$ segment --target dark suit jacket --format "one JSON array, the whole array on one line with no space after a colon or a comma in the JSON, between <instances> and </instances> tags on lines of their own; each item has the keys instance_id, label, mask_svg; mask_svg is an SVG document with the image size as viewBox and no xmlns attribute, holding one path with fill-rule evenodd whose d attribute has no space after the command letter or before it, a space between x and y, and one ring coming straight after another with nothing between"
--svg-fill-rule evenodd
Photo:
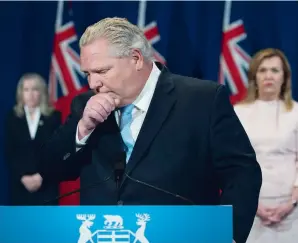
<instances>
[{"instance_id":1,"label":"dark suit jacket","mask_svg":"<svg viewBox=\"0 0 298 243\"><path fill-rule=\"evenodd\" d=\"M56 111L47 117L41 115L39 125L36 134L35 139L31 139L25 115L21 118L17 116L14 111L10 111L6 118L5 133L4 145L5 147L5 161L6 159L9 175L9 194L10 204L15 205L41 205L44 200L58 196L58 183L48 182L44 183L39 191L32 193L28 192L20 181L22 176L34 173L36 170L37 162L35 153L38 153L41 146L53 133L58 128L61 123L61 113Z\"/></svg>"},{"instance_id":2,"label":"dark suit jacket","mask_svg":"<svg viewBox=\"0 0 298 243\"><path fill-rule=\"evenodd\" d=\"M211 205L222 204L234 206L234 238L237 243L244 243L249 233L257 210L259 192L262 179L260 167L256 160L255 153L243 128L234 112L225 87L216 83L172 74L167 69L163 67L153 98L130 159L125 170L127 174L134 178L187 198L199 205ZM81 175L81 205L112 205L117 203L127 205L176 205L189 204L188 202L144 185L124 176L118 196L113 176L113 168L116 158L123 149L120 132L113 114L103 123L96 128L90 137L86 146L76 153L75 136L78 122L81 117L85 106L92 93L90 92L78 96L72 101L72 112L67 121L50 140L44 148L44 159L40 166L39 171L44 178L67 180L75 179ZM88 188L92 183L100 183L96 186ZM219 196L219 188L223 190Z\"/></svg>"}]
</instances>

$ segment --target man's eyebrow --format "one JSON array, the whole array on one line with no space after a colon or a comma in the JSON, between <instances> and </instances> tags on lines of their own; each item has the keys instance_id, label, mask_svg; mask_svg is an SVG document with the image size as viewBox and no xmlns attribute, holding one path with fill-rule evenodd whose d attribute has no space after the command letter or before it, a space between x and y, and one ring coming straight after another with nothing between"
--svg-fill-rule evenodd
<instances>
[{"instance_id":1,"label":"man's eyebrow","mask_svg":"<svg viewBox=\"0 0 298 243\"><path fill-rule=\"evenodd\" d=\"M112 68L112 65L107 65L105 66L99 67L91 69L91 70L100 71Z\"/></svg>"},{"instance_id":2,"label":"man's eyebrow","mask_svg":"<svg viewBox=\"0 0 298 243\"><path fill-rule=\"evenodd\" d=\"M93 72L101 72L112 68L112 65L108 65L106 66L91 68L90 71ZM89 72L86 70L81 70L82 72L87 73Z\"/></svg>"}]
</instances>

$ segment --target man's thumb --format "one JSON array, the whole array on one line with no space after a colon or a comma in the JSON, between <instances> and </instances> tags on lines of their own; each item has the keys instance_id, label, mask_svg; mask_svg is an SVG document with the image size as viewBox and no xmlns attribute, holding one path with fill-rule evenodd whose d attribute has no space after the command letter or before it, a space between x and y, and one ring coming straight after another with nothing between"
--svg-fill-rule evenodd
<instances>
[{"instance_id":1,"label":"man's thumb","mask_svg":"<svg viewBox=\"0 0 298 243\"><path fill-rule=\"evenodd\" d=\"M120 103L120 99L116 98L114 100L116 106L118 106Z\"/></svg>"}]
</instances>

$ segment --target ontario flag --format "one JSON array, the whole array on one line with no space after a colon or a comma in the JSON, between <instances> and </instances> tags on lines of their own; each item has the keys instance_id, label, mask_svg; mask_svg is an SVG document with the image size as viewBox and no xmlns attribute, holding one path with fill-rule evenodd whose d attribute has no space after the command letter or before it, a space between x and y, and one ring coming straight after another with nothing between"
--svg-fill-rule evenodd
<instances>
[{"instance_id":1,"label":"ontario flag","mask_svg":"<svg viewBox=\"0 0 298 243\"><path fill-rule=\"evenodd\" d=\"M240 45L241 42L246 39L247 36L242 19L236 19L232 21L232 16L235 17L231 14L232 10L232 1L228 0L225 3L223 19L222 39L221 48L220 60L219 81L221 84L225 84L229 89L230 93L230 98L232 105L242 100L246 93L248 83L247 80L247 72L251 58L246 52Z\"/></svg>"},{"instance_id":2,"label":"ontario flag","mask_svg":"<svg viewBox=\"0 0 298 243\"><path fill-rule=\"evenodd\" d=\"M57 110L62 112L63 123L70 112L70 106L73 98L80 93L88 90L88 83L83 74L80 70L79 53L78 37L77 37L74 23L72 19L72 10L69 1L67 5L62 1L59 1L57 5L57 10L53 48L51 59L50 75L49 82L49 94L51 99ZM63 194L79 188L80 186L80 179L76 181L68 182L64 182L60 184L60 194ZM59 203L61 205L79 205L79 193L61 199Z\"/></svg>"},{"instance_id":3,"label":"ontario flag","mask_svg":"<svg viewBox=\"0 0 298 243\"><path fill-rule=\"evenodd\" d=\"M143 0L139 2L138 17L138 22L137 24L139 28L143 30L144 35L149 42L152 48L153 52L153 56L154 60L161 63L165 65L166 64L166 60L165 59L158 51L154 49L153 45L160 41L160 36L156 21L151 21L148 25L146 19L147 1Z\"/></svg>"}]
</instances>

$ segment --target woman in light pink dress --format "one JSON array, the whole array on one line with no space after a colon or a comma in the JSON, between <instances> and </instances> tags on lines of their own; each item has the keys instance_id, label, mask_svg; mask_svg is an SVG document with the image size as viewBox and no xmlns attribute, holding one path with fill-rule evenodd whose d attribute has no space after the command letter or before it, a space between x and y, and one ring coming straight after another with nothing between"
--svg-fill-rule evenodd
<instances>
[{"instance_id":1,"label":"woman in light pink dress","mask_svg":"<svg viewBox=\"0 0 298 243\"><path fill-rule=\"evenodd\" d=\"M298 104L292 99L291 90L291 73L290 66L285 56L280 50L274 49L265 49L257 53L251 61L248 76L249 81L247 95L245 99L234 107L237 114L248 135L257 155L257 159L262 169L263 181L259 200L259 204L256 217L250 234L247 243L291 243L298 242L298 208L297 206L298 196Z\"/></svg>"}]
</instances>

